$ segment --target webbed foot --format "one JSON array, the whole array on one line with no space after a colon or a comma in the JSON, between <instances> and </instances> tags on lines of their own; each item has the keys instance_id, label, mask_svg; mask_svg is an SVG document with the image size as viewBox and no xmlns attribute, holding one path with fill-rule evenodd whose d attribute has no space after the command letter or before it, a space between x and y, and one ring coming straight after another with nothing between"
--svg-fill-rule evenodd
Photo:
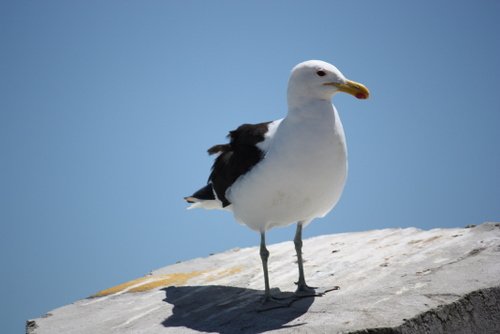
<instances>
[{"instance_id":1,"label":"webbed foot","mask_svg":"<svg viewBox=\"0 0 500 334\"><path fill-rule=\"evenodd\" d=\"M324 288L318 287L311 287L306 284L301 284L295 283L297 284L297 288L295 292L295 296L299 298L309 297L322 296L328 292L341 289L340 288L339 286L322 287Z\"/></svg>"},{"instance_id":2,"label":"webbed foot","mask_svg":"<svg viewBox=\"0 0 500 334\"><path fill-rule=\"evenodd\" d=\"M290 292L281 292L279 288L271 289L271 291L273 293L265 294L261 304L257 308L257 312L262 312L280 308L288 308L293 302L297 300L295 294Z\"/></svg>"}]
</instances>

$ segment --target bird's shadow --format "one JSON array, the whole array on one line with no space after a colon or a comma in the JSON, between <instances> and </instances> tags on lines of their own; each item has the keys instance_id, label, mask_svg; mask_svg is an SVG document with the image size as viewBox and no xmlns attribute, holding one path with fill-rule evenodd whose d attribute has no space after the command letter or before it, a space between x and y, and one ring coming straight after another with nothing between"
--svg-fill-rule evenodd
<instances>
[{"instance_id":1,"label":"bird's shadow","mask_svg":"<svg viewBox=\"0 0 500 334\"><path fill-rule=\"evenodd\" d=\"M314 297L294 299L289 306L262 311L262 304L263 292L258 290L226 286L213 285L209 286L192 286L170 287L163 289L166 293L164 301L173 305L172 315L161 323L166 327L184 327L203 332L230 333L260 333L277 329L294 327L304 325L299 320L292 324L288 324L305 313L314 302Z\"/></svg>"}]
</instances>

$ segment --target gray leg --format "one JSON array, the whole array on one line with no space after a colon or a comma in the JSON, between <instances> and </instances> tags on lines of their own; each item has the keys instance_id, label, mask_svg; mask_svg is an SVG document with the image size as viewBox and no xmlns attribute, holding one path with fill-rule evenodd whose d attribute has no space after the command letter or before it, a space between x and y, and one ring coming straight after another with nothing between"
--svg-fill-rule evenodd
<instances>
[{"instance_id":1,"label":"gray leg","mask_svg":"<svg viewBox=\"0 0 500 334\"><path fill-rule=\"evenodd\" d=\"M265 293L262 305L256 309L260 312L266 311L279 308L285 308L290 306L293 302L297 300L293 293L283 293L278 289L274 289L273 295L271 295L270 289L268 269L268 264L269 252L266 247L265 238L265 232L261 232L260 256L261 256L262 263L264 275L265 289Z\"/></svg>"},{"instance_id":2,"label":"gray leg","mask_svg":"<svg viewBox=\"0 0 500 334\"><path fill-rule=\"evenodd\" d=\"M297 283L297 288L295 294L299 297L321 296L327 292L340 289L338 286L331 286L333 287L319 289L315 287L309 287L306 283L304 274L302 252L302 229L304 222L298 222L295 236L294 240L295 248L297 254L297 258L299 274L299 278Z\"/></svg>"},{"instance_id":3,"label":"gray leg","mask_svg":"<svg viewBox=\"0 0 500 334\"><path fill-rule=\"evenodd\" d=\"M297 283L296 281L297 287L297 292L308 292L315 290L309 287L308 287L305 281L304 271L303 267L302 248L302 228L303 222L298 222L295 236L294 241L295 248L297 256L298 267L299 273L299 278Z\"/></svg>"},{"instance_id":4,"label":"gray leg","mask_svg":"<svg viewBox=\"0 0 500 334\"><path fill-rule=\"evenodd\" d=\"M265 290L265 295L264 300L267 301L270 297L270 287L269 283L268 266L269 251L267 250L265 242L265 232L261 232L260 256L261 258L264 274Z\"/></svg>"}]
</instances>

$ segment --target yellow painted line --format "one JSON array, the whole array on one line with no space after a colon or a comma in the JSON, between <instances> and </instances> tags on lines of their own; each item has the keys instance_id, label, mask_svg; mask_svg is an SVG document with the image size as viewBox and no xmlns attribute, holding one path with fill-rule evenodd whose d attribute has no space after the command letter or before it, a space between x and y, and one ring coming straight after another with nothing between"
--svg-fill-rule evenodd
<instances>
[{"instance_id":1,"label":"yellow painted line","mask_svg":"<svg viewBox=\"0 0 500 334\"><path fill-rule=\"evenodd\" d=\"M192 271L194 272L182 273L178 273L158 275L152 275L146 276L129 281L107 289L98 292L91 297L100 297L123 293L134 292L143 292L166 286L181 286L186 284L191 279L208 273L205 271ZM204 282L210 282L215 280L233 275L242 271L242 267L233 267L228 269L209 272L209 275L204 278Z\"/></svg>"},{"instance_id":2,"label":"yellow painted line","mask_svg":"<svg viewBox=\"0 0 500 334\"><path fill-rule=\"evenodd\" d=\"M233 268L226 269L211 275L207 276L206 281L209 282L222 278L236 274L242 271L242 268L240 267L231 267Z\"/></svg>"},{"instance_id":3,"label":"yellow painted line","mask_svg":"<svg viewBox=\"0 0 500 334\"><path fill-rule=\"evenodd\" d=\"M205 273L201 271L195 271L188 273L179 273L160 275L152 275L143 277L129 281L107 289L98 292L91 297L100 297L107 296L123 292L141 292L150 290L161 286L182 285L192 278Z\"/></svg>"},{"instance_id":4,"label":"yellow painted line","mask_svg":"<svg viewBox=\"0 0 500 334\"><path fill-rule=\"evenodd\" d=\"M100 297L115 294L124 290L136 284L138 284L147 279L147 277L140 277L142 278L135 279L131 281L123 283L118 285L98 292L91 297Z\"/></svg>"},{"instance_id":5,"label":"yellow painted line","mask_svg":"<svg viewBox=\"0 0 500 334\"><path fill-rule=\"evenodd\" d=\"M146 283L135 287L129 290L129 292L142 292L151 290L159 287L170 286L180 286L185 284L190 279L200 275L204 273L203 271L195 271L188 273L179 273L163 275L158 275L155 280Z\"/></svg>"}]
</instances>

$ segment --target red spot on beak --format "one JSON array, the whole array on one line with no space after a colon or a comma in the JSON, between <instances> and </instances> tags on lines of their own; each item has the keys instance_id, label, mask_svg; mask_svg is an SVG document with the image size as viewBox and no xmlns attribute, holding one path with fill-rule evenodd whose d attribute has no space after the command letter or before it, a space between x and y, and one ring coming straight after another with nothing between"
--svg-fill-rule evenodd
<instances>
[{"instance_id":1,"label":"red spot on beak","mask_svg":"<svg viewBox=\"0 0 500 334\"><path fill-rule=\"evenodd\" d=\"M360 93L362 92L358 93L354 96L356 96L356 98L361 99L367 99L368 96L364 93Z\"/></svg>"}]
</instances>

